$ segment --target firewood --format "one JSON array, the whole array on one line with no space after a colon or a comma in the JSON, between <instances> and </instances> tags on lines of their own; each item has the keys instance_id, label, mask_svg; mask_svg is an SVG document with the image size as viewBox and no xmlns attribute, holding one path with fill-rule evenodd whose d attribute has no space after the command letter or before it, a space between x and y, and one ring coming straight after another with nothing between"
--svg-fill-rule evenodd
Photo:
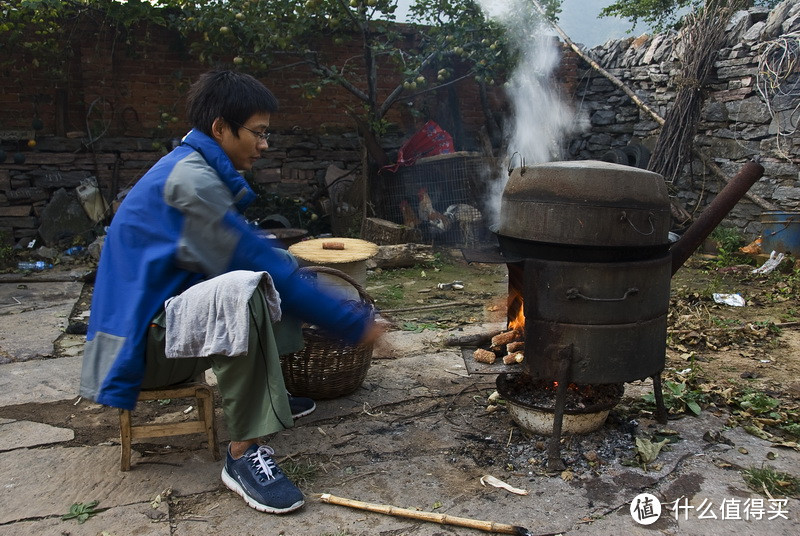
<instances>
[{"instance_id":1,"label":"firewood","mask_svg":"<svg viewBox=\"0 0 800 536\"><path fill-rule=\"evenodd\" d=\"M483 344L489 342L492 337L498 334L498 331L494 330L486 332L466 335L452 335L443 342L447 346L478 346Z\"/></svg>"},{"instance_id":2,"label":"firewood","mask_svg":"<svg viewBox=\"0 0 800 536\"><path fill-rule=\"evenodd\" d=\"M503 358L503 363L507 365L516 364L521 363L524 359L524 354L520 352L515 353L506 354Z\"/></svg>"},{"instance_id":3,"label":"firewood","mask_svg":"<svg viewBox=\"0 0 800 536\"><path fill-rule=\"evenodd\" d=\"M492 348L499 348L503 347L509 343L519 339L520 335L515 329L510 331L504 332L497 335L492 338L491 343Z\"/></svg>"},{"instance_id":4,"label":"firewood","mask_svg":"<svg viewBox=\"0 0 800 536\"><path fill-rule=\"evenodd\" d=\"M489 364L493 364L496 360L496 355L494 352L480 348L479 348L474 351L473 356L474 360L481 363Z\"/></svg>"},{"instance_id":5,"label":"firewood","mask_svg":"<svg viewBox=\"0 0 800 536\"><path fill-rule=\"evenodd\" d=\"M525 341L513 341L515 342L508 343L506 347L506 351L510 354L520 352L524 350L525 345Z\"/></svg>"}]
</instances>

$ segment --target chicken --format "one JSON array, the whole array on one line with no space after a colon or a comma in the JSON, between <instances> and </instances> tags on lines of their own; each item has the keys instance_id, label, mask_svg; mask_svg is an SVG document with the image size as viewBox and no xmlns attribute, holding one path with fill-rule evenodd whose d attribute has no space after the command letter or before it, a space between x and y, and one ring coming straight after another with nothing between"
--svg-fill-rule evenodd
<instances>
[{"instance_id":1,"label":"chicken","mask_svg":"<svg viewBox=\"0 0 800 536\"><path fill-rule=\"evenodd\" d=\"M411 207L410 203L406 199L402 199L400 203L400 208L404 226L414 229L421 223L419 219Z\"/></svg>"},{"instance_id":2,"label":"chicken","mask_svg":"<svg viewBox=\"0 0 800 536\"><path fill-rule=\"evenodd\" d=\"M452 221L449 217L434 210L434 211L429 214L428 218L428 222L436 232L444 232L450 229Z\"/></svg>"},{"instance_id":3,"label":"chicken","mask_svg":"<svg viewBox=\"0 0 800 536\"><path fill-rule=\"evenodd\" d=\"M434 207L432 201L425 187L420 187L417 194L419 202L418 209L418 214L421 222L428 225L431 231L436 232L445 232L451 227L452 220L439 212Z\"/></svg>"},{"instance_id":4,"label":"chicken","mask_svg":"<svg viewBox=\"0 0 800 536\"><path fill-rule=\"evenodd\" d=\"M418 206L418 210L419 220L423 222L428 221L431 213L435 212L432 201L429 196L425 187L420 187L417 194L419 202Z\"/></svg>"},{"instance_id":5,"label":"chicken","mask_svg":"<svg viewBox=\"0 0 800 536\"><path fill-rule=\"evenodd\" d=\"M444 215L453 221L457 223L461 231L462 237L465 244L473 244L477 240L476 233L478 225L483 219L481 212L476 208L468 204L452 204L445 210Z\"/></svg>"}]
</instances>

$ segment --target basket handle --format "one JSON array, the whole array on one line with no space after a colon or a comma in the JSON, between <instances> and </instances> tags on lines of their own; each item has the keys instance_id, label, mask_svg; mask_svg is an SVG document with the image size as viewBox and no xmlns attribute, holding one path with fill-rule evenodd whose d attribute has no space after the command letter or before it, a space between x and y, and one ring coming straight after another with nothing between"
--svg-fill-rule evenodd
<instances>
[{"instance_id":1,"label":"basket handle","mask_svg":"<svg viewBox=\"0 0 800 536\"><path fill-rule=\"evenodd\" d=\"M347 274L337 269L326 266L307 266L300 268L300 271L319 273L322 273L339 277L354 287L362 300L370 305L374 305L374 300L357 281Z\"/></svg>"}]
</instances>

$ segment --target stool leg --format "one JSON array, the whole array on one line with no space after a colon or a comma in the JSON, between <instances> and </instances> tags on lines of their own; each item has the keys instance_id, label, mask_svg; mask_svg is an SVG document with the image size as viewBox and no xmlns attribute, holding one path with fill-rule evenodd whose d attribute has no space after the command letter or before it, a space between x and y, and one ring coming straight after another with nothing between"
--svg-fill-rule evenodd
<instances>
[{"instance_id":1,"label":"stool leg","mask_svg":"<svg viewBox=\"0 0 800 536\"><path fill-rule=\"evenodd\" d=\"M220 460L221 458L218 445L214 414L213 394L209 388L201 392L198 391L197 401L198 411L198 416L205 426L208 443L208 447L214 460Z\"/></svg>"},{"instance_id":2,"label":"stool leg","mask_svg":"<svg viewBox=\"0 0 800 536\"><path fill-rule=\"evenodd\" d=\"M128 410L119 409L121 445L121 471L126 471L130 470L131 464L131 412Z\"/></svg>"}]
</instances>

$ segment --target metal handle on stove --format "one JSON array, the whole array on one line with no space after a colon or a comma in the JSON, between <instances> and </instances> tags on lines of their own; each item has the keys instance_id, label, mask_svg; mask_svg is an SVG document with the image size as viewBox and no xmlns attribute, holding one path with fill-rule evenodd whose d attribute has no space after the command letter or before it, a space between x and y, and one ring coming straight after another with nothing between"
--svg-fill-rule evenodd
<instances>
[{"instance_id":1,"label":"metal handle on stove","mask_svg":"<svg viewBox=\"0 0 800 536\"><path fill-rule=\"evenodd\" d=\"M573 287L566 291L566 295L567 299L571 300L580 298L588 301L603 302L616 302L623 301L629 297L638 294L639 289L635 287L628 288L621 298L594 298L583 295L578 288Z\"/></svg>"},{"instance_id":2,"label":"metal handle on stove","mask_svg":"<svg viewBox=\"0 0 800 536\"><path fill-rule=\"evenodd\" d=\"M654 233L655 229L653 219L654 216L652 212L648 213L648 221L651 227L650 231L646 233L638 229L632 221L628 217L626 212L623 210L620 216L620 221L627 222L636 232L644 236L648 236Z\"/></svg>"}]
</instances>

